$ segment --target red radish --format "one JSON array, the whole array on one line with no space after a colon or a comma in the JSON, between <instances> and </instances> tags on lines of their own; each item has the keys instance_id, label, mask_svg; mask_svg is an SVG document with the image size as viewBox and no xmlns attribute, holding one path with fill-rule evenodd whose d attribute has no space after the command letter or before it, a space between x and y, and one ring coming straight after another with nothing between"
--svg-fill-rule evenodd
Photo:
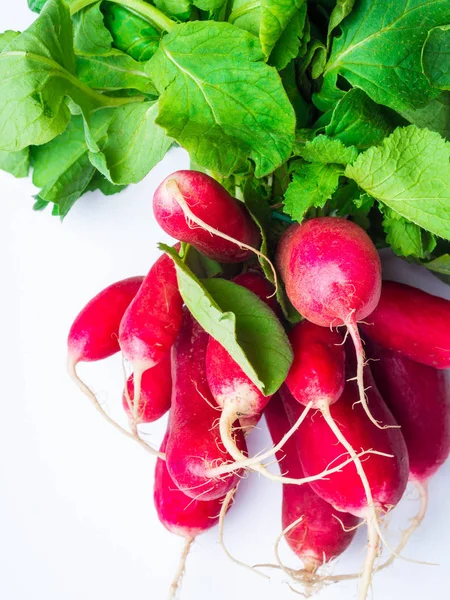
<instances>
[{"instance_id":1,"label":"red radish","mask_svg":"<svg viewBox=\"0 0 450 600\"><path fill-rule=\"evenodd\" d=\"M317 495L309 484L298 486L283 484L282 525L287 543L296 555L302 560L307 575L313 573L323 564L340 555L349 545L355 534L360 518L335 510L332 506ZM264 412L273 443L277 445L290 428L292 423L288 418L280 397L276 395L267 406ZM282 452L277 453L280 470L296 478L305 477L300 462L295 438L290 438L285 444ZM295 414L293 421L297 420L301 408L293 402L292 407ZM284 386L279 393L284 397L290 393Z\"/></svg>"},{"instance_id":2,"label":"red radish","mask_svg":"<svg viewBox=\"0 0 450 600\"><path fill-rule=\"evenodd\" d=\"M135 429L140 399L141 381L143 372L153 367L166 356L174 342L181 324L183 302L179 292L176 271L172 258L166 254L162 254L154 264L145 278L137 294L125 312L120 323L119 334L120 347L124 356L131 364L134 374L133 425ZM180 246L178 244L174 247L178 250Z\"/></svg>"},{"instance_id":3,"label":"red radish","mask_svg":"<svg viewBox=\"0 0 450 600\"><path fill-rule=\"evenodd\" d=\"M207 257L225 263L240 262L246 260L259 245L260 237L258 230L242 203L233 198L224 187L211 177L201 172L182 170L171 174L157 188L153 200L153 209L157 222L166 233L175 238L193 245Z\"/></svg>"},{"instance_id":4,"label":"red radish","mask_svg":"<svg viewBox=\"0 0 450 600\"><path fill-rule=\"evenodd\" d=\"M384 347L402 353L414 361L440 369L450 368L450 301L434 296L416 288L400 283L389 281L384 281L382 287L381 298L377 307L370 315L366 323L361 326L364 333L374 341Z\"/></svg>"},{"instance_id":5,"label":"red radish","mask_svg":"<svg viewBox=\"0 0 450 600\"><path fill-rule=\"evenodd\" d=\"M192 499L177 488L170 475L165 461L158 457L155 470L154 495L154 502L159 519L165 528L170 532L185 538L185 545L177 573L172 583L169 597L174 599L184 573L186 561L190 548L196 536L215 526L219 521L223 498L206 501ZM168 436L167 432L160 449L161 453L165 453Z\"/></svg>"},{"instance_id":6,"label":"red radish","mask_svg":"<svg viewBox=\"0 0 450 600\"><path fill-rule=\"evenodd\" d=\"M144 372L142 376L140 398L139 403L137 424L154 422L164 415L170 409L172 386L170 353L157 364ZM127 395L124 391L122 399L124 408L130 419L134 419L132 412L134 396L133 374L128 378L127 385ZM130 404L127 402L130 398Z\"/></svg>"},{"instance_id":7,"label":"red radish","mask_svg":"<svg viewBox=\"0 0 450 600\"><path fill-rule=\"evenodd\" d=\"M138 276L119 281L107 287L98 294L83 308L74 321L70 329L67 342L68 346L67 367L70 375L82 391L92 402L94 406L107 421L126 436L135 439L149 452L154 453L153 449L140 439L135 430L132 434L122 427L105 412L92 391L78 376L76 367L79 362L88 362L100 360L109 357L120 350L118 339L120 323L125 312L142 285L144 278Z\"/></svg>"},{"instance_id":8,"label":"red radish","mask_svg":"<svg viewBox=\"0 0 450 600\"><path fill-rule=\"evenodd\" d=\"M185 309L181 328L172 352L172 376L173 382L172 405L169 421L170 432L167 443L166 461L169 472L176 485L188 496L195 499L210 500L222 497L236 485L237 473L214 477L209 474L212 469L232 459L221 443L219 425L219 413L207 384L205 363L206 351L209 336ZM236 438L240 447L245 449L245 443L242 433L238 429Z\"/></svg>"},{"instance_id":9,"label":"red radish","mask_svg":"<svg viewBox=\"0 0 450 600\"><path fill-rule=\"evenodd\" d=\"M445 373L432 367L415 362L400 353L384 349L373 343L369 343L368 348L371 357L375 359L371 364L371 369L380 392L401 428L408 450L410 470L409 480L417 487L421 501L419 511L412 521L411 527L405 531L395 554L399 554L406 544L409 538L421 523L426 513L428 496L427 489L428 481L445 461L450 454L450 395ZM387 566L393 561L394 555L383 566Z\"/></svg>"},{"instance_id":10,"label":"red radish","mask_svg":"<svg viewBox=\"0 0 450 600\"><path fill-rule=\"evenodd\" d=\"M120 351L118 337L120 321L129 305L139 290L144 279L142 276L138 276L119 281L109 286L96 295L81 311L72 324L68 337L68 358L69 364L73 369L79 361L97 361L108 357Z\"/></svg>"},{"instance_id":11,"label":"red radish","mask_svg":"<svg viewBox=\"0 0 450 600\"><path fill-rule=\"evenodd\" d=\"M375 454L368 456L364 463L364 474L358 472L358 463L350 465L324 479L314 481L311 485L316 493L336 508L367 520L369 548L360 582L359 599L366 599L370 584L379 541L382 536L373 508L382 513L386 513L398 503L406 487L409 470L408 454L403 436L392 415L382 399L367 368L365 374L367 382L371 384L368 390L368 398L374 417L390 427L381 429L367 420L364 410L358 401L358 390L354 381L348 381L339 400L330 407L331 418L339 424L341 432L352 448L371 448L386 455ZM304 423L301 432L297 439L301 463L306 474L314 472L339 459L343 452L348 451L343 444L337 442L322 414L311 415L310 413ZM368 482L368 489L361 484L364 476ZM368 503L369 493L373 507Z\"/></svg>"},{"instance_id":12,"label":"red radish","mask_svg":"<svg viewBox=\"0 0 450 600\"><path fill-rule=\"evenodd\" d=\"M328 328L345 325L354 342L358 362L357 377L360 400L369 417L374 421L367 406L363 380L364 352L359 333L357 322L369 315L377 305L381 290L381 264L376 248L364 230L353 222L338 217L318 217L310 220L301 225L295 224L288 228L280 242L277 253L277 263L286 287L287 294L294 307L308 320L317 325Z\"/></svg>"}]
</instances>

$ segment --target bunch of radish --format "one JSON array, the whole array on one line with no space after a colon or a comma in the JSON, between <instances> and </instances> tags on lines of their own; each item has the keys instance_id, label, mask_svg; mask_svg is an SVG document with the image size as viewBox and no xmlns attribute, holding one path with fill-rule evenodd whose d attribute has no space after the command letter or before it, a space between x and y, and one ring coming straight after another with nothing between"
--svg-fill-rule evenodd
<instances>
[{"instance_id":1,"label":"bunch of radish","mask_svg":"<svg viewBox=\"0 0 450 600\"><path fill-rule=\"evenodd\" d=\"M223 520L244 471L255 471L283 485L282 534L302 565L297 571L284 566L276 549L276 565L310 593L352 575L324 575L322 567L340 555L352 541L357 527L367 526L366 558L358 576L358 600L366 599L374 573L401 555L407 540L425 516L428 480L445 461L450 451L450 400L444 370L450 367L450 302L403 284L383 280L379 255L365 231L348 219L322 216L289 226L278 243L274 264L260 248L260 231L244 205L207 174L181 170L164 179L154 194L154 214L162 229L179 241L158 259L145 277L135 277L112 284L89 302L76 318L68 336L68 369L74 380L110 423L157 457L154 488L155 507L165 528L187 539L180 566L170 591L175 597L193 538ZM214 278L229 279L245 298L253 297L262 320L271 320L291 353L284 379L269 394L222 343L223 339L206 326L204 299L193 300L182 286L179 260L184 260L191 246L205 259L225 266ZM95 395L76 373L78 362L102 360L120 351L129 370L121 396L129 427L119 424L104 412ZM400 502L409 480L420 489L421 508L396 550L388 544L385 516ZM258 456L248 456L246 438L264 414L274 446ZM168 412L167 432L158 451L141 438L139 425L161 419ZM293 326L276 299L281 297L279 274L289 300L302 318ZM281 474L276 474L264 463L276 454ZM388 559L377 565L383 547Z\"/></svg>"}]
</instances>

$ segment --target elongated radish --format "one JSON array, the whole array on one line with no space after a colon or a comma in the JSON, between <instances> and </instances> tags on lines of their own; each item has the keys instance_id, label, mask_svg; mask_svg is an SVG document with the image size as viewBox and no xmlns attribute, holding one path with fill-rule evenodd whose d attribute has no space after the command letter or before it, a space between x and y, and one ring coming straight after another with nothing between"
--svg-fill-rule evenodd
<instances>
[{"instance_id":1,"label":"elongated radish","mask_svg":"<svg viewBox=\"0 0 450 600\"><path fill-rule=\"evenodd\" d=\"M219 424L220 411L215 403L207 384L205 361L208 335L185 309L181 328L172 352L172 376L173 382L172 405L169 420L169 432L166 457L168 470L175 483L185 494L194 499L213 500L222 497L237 484L237 472L221 476L213 477L208 473L211 469L229 461L231 457L221 443ZM239 427L236 432L236 440L241 451L245 451L245 442Z\"/></svg>"},{"instance_id":2,"label":"elongated radish","mask_svg":"<svg viewBox=\"0 0 450 600\"><path fill-rule=\"evenodd\" d=\"M304 571L300 573L307 578L323 564L340 555L349 545L355 534L359 518L351 514L338 511L315 493L309 484L299 486L283 484L282 525L287 543L304 564ZM264 413L273 443L277 445L300 414L300 406L292 404L294 421L289 420L280 396L276 395L265 409ZM290 438L285 444L283 450L276 453L281 471L295 478L302 478L304 474L300 461L295 438ZM284 386L280 392L285 397L289 393Z\"/></svg>"},{"instance_id":3,"label":"elongated radish","mask_svg":"<svg viewBox=\"0 0 450 600\"><path fill-rule=\"evenodd\" d=\"M134 376L134 382L133 415L132 424L135 429L138 416L138 408L140 404L140 395L142 374L148 369L153 367L166 356L174 342L181 324L183 302L179 292L176 273L173 261L167 254L163 254L156 261L145 278L138 292L126 310L120 323L119 334L119 342L123 355L131 364ZM174 247L178 250L180 246L178 244Z\"/></svg>"},{"instance_id":4,"label":"elongated radish","mask_svg":"<svg viewBox=\"0 0 450 600\"><path fill-rule=\"evenodd\" d=\"M88 303L76 317L69 331L67 343L68 347L67 364L68 372L81 390L91 401L93 405L108 422L125 435L136 440L143 448L152 453L156 452L139 437L135 430L130 433L115 421L105 412L92 391L78 376L76 367L79 362L88 362L100 360L111 356L120 350L118 339L120 323L124 314L143 283L144 277L132 277L115 283L104 289L92 299Z\"/></svg>"},{"instance_id":5,"label":"elongated radish","mask_svg":"<svg viewBox=\"0 0 450 600\"><path fill-rule=\"evenodd\" d=\"M345 325L354 343L358 363L357 378L360 400L368 416L376 424L368 407L363 383L364 354L357 323L373 312L379 300L381 289L381 263L375 247L365 231L356 224L345 219L334 217L321 217L306 221L303 225L294 224L286 232L280 242L277 253L277 263L286 287L287 294L294 307L308 320L317 325L324 327L333 327Z\"/></svg>"},{"instance_id":6,"label":"elongated radish","mask_svg":"<svg viewBox=\"0 0 450 600\"><path fill-rule=\"evenodd\" d=\"M156 463L154 489L154 502L159 519L166 529L175 534L185 538L185 544L177 572L171 585L169 598L174 598L179 587L185 570L186 560L191 546L196 536L218 524L223 498L206 501L192 499L177 488L168 471L166 462L159 458ZM167 432L160 449L161 453L165 453L168 436Z\"/></svg>"},{"instance_id":7,"label":"elongated radish","mask_svg":"<svg viewBox=\"0 0 450 600\"><path fill-rule=\"evenodd\" d=\"M371 342L368 346L368 353L375 360L370 364L376 383L386 402L400 426L408 449L410 472L409 479L419 490L420 507L410 526L404 533L396 554L401 552L410 537L423 520L426 512L428 482L448 457L450 452L450 392L445 373L432 367L412 361L402 354L385 349ZM392 556L383 566L388 566L396 557Z\"/></svg>"},{"instance_id":8,"label":"elongated radish","mask_svg":"<svg viewBox=\"0 0 450 600\"><path fill-rule=\"evenodd\" d=\"M145 371L142 376L140 397L138 409L138 418L136 423L150 423L155 421L162 417L170 408L172 387L170 352L157 365ZM133 374L128 378L127 385L127 393L124 392L122 399L124 408L130 419L134 421L133 412L134 388Z\"/></svg>"},{"instance_id":9,"label":"elongated radish","mask_svg":"<svg viewBox=\"0 0 450 600\"><path fill-rule=\"evenodd\" d=\"M368 399L373 416L382 423L393 427L381 429L368 420L362 406L358 401L359 394L355 381L348 381L339 400L330 407L330 413L333 421L339 423L340 430L352 448L373 448L390 456L369 455L364 463L364 475L368 481L371 498L375 509L381 514L385 514L398 503L406 487L409 471L408 453L403 436L394 418L382 399L367 368L364 373L368 384ZM367 489L362 485L362 477L356 464L346 466L338 473L334 473L325 479L315 481L310 484L316 493L336 508L367 520L369 548L360 582L359 599L366 599L370 584L381 532L372 507L369 505ZM302 426L301 435L297 436L300 459L306 474L314 472L334 461L347 450L343 444L336 442L335 436L323 415L310 413Z\"/></svg>"},{"instance_id":10,"label":"elongated radish","mask_svg":"<svg viewBox=\"0 0 450 600\"><path fill-rule=\"evenodd\" d=\"M434 296L416 288L404 284L391 281L384 281L379 304L367 319L367 323L361 325L363 333L377 343L386 348L400 352L414 361L440 369L450 368L450 301Z\"/></svg>"},{"instance_id":11,"label":"elongated radish","mask_svg":"<svg viewBox=\"0 0 450 600\"><path fill-rule=\"evenodd\" d=\"M206 174L196 171L181 170L171 174L157 188L153 200L153 209L157 221L164 231L175 238L193 245L207 257L225 263L240 262L247 259L259 246L260 236L257 228L242 203L233 198L223 186Z\"/></svg>"}]
</instances>

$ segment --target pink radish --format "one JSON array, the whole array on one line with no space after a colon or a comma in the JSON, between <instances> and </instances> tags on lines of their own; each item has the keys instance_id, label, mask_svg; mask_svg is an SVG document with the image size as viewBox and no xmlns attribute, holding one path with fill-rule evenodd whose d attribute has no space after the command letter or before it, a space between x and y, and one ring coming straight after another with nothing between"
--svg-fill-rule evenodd
<instances>
[{"instance_id":1,"label":"pink radish","mask_svg":"<svg viewBox=\"0 0 450 600\"><path fill-rule=\"evenodd\" d=\"M157 222L166 233L175 238L193 245L207 257L225 263L240 262L246 260L259 245L260 237L258 230L242 203L233 198L223 186L203 172L182 170L171 174L158 186L153 199L153 209Z\"/></svg>"},{"instance_id":2,"label":"pink radish","mask_svg":"<svg viewBox=\"0 0 450 600\"><path fill-rule=\"evenodd\" d=\"M379 541L383 537L374 512L374 508L381 513L386 513L398 503L406 487L409 470L408 454L403 436L391 413L383 401L375 385L374 385L368 367L365 371L366 381L371 385L368 389L368 401L375 418L392 427L381 429L367 420L363 407L358 402L358 389L354 381L348 381L339 400L330 407L330 413L333 420L339 424L341 432L352 448L372 448L389 456L369 455L364 463L364 473L358 472L358 464L350 465L324 479L312 482L311 486L317 494L336 508L367 520L369 549L366 558L363 573L360 580L359 599L366 599L370 584ZM301 463L306 474L316 471L336 460L348 449L341 443L337 443L335 438L322 414L311 415L310 413L304 423L300 434L297 438ZM368 489L361 484L364 476L368 482ZM373 506L369 505L368 496Z\"/></svg>"},{"instance_id":3,"label":"pink radish","mask_svg":"<svg viewBox=\"0 0 450 600\"><path fill-rule=\"evenodd\" d=\"M404 532L401 543L397 549L397 555L403 549L412 533L416 530L425 516L427 505L427 485L429 480L450 455L450 395L445 373L432 367L414 362L402 354L382 348L370 342L368 349L370 356L375 359L371 364L371 369L378 387L396 420L400 425L408 450L410 470L409 480L418 488L421 501L419 511L412 521L411 527ZM383 566L384 567L391 563L394 557L392 556Z\"/></svg>"},{"instance_id":4,"label":"pink radish","mask_svg":"<svg viewBox=\"0 0 450 600\"><path fill-rule=\"evenodd\" d=\"M90 399L94 406L107 421L126 436L136 440L147 450L153 454L154 450L138 437L136 430L131 433L122 427L105 412L92 391L78 376L76 367L79 362L87 362L100 360L108 357L120 351L118 339L120 323L125 312L142 285L144 277L133 277L115 283L107 287L94 297L82 310L75 319L70 329L67 342L68 346L67 364L68 372L86 396Z\"/></svg>"},{"instance_id":5,"label":"pink radish","mask_svg":"<svg viewBox=\"0 0 450 600\"><path fill-rule=\"evenodd\" d=\"M145 371L142 376L140 399L139 403L137 424L142 423L150 423L155 421L162 417L170 408L172 387L170 353L155 366ZM134 393L133 374L128 378L127 385L127 393L123 392L123 406L130 419L134 419L132 412L133 407Z\"/></svg>"},{"instance_id":6,"label":"pink radish","mask_svg":"<svg viewBox=\"0 0 450 600\"><path fill-rule=\"evenodd\" d=\"M190 548L196 536L215 526L219 521L223 497L208 501L192 499L177 488L170 475L165 461L158 458L155 470L154 495L154 502L159 519L165 528L170 532L185 538L185 545L177 572L170 589L170 598L175 598L184 573L186 561ZM161 453L165 453L168 436L167 432L160 449Z\"/></svg>"},{"instance_id":7,"label":"pink radish","mask_svg":"<svg viewBox=\"0 0 450 600\"><path fill-rule=\"evenodd\" d=\"M374 421L367 404L363 382L364 352L359 333L357 323L373 312L379 300L381 289L381 263L375 247L365 231L353 222L338 217L318 217L310 220L301 225L294 224L285 233L280 242L277 253L277 263L286 287L287 294L294 307L308 320L317 325L324 327L333 327L345 325L354 343L358 362L357 377L360 400L369 417Z\"/></svg>"},{"instance_id":8,"label":"pink radish","mask_svg":"<svg viewBox=\"0 0 450 600\"><path fill-rule=\"evenodd\" d=\"M283 484L282 523L285 539L293 551L302 561L307 579L323 564L340 555L348 546L354 537L359 518L347 513L337 511L315 493L310 485L296 486ZM273 443L277 445L290 428L291 425L280 397L276 395L267 406L264 412ZM277 458L281 471L297 478L305 477L300 462L295 438L290 438L285 444L283 450L277 453ZM295 414L293 421L297 420L301 408L293 402L292 407ZM280 392L285 398L289 393L284 385Z\"/></svg>"},{"instance_id":9,"label":"pink radish","mask_svg":"<svg viewBox=\"0 0 450 600\"><path fill-rule=\"evenodd\" d=\"M119 342L123 355L131 364L134 376L133 416L132 426L135 430L139 407L142 374L153 367L166 356L174 342L181 324L183 302L178 289L177 277L173 260L166 254L162 254L152 267L143 282L138 293L128 307L120 323L119 334ZM179 243L174 247L179 250Z\"/></svg>"},{"instance_id":10,"label":"pink radish","mask_svg":"<svg viewBox=\"0 0 450 600\"><path fill-rule=\"evenodd\" d=\"M217 477L209 475L211 470L230 460L230 456L221 443L219 425L220 412L215 403L207 384L205 368L206 349L209 336L185 309L182 325L172 353L172 374L173 382L172 405L169 421L170 433L167 442L166 462L169 472L176 485L188 496L195 499L212 500L222 497L236 485L237 473ZM237 441L241 449L245 449L245 442L241 432L237 430Z\"/></svg>"},{"instance_id":11,"label":"pink radish","mask_svg":"<svg viewBox=\"0 0 450 600\"><path fill-rule=\"evenodd\" d=\"M389 281L384 281L382 287L381 297L377 308L370 314L366 324L361 325L363 333L382 346L402 353L414 361L440 369L450 368L450 301L434 296L416 288L400 283Z\"/></svg>"}]
</instances>

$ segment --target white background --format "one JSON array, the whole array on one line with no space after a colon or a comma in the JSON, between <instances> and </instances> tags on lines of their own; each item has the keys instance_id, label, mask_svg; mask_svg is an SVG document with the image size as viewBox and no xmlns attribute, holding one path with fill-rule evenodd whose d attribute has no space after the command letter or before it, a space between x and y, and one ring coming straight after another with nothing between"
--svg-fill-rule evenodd
<instances>
[{"instance_id":1,"label":"white background","mask_svg":"<svg viewBox=\"0 0 450 600\"><path fill-rule=\"evenodd\" d=\"M66 335L74 316L89 299L109 283L135 274L145 274L157 256L156 243L166 239L154 222L151 207L152 193L161 179L175 169L188 167L187 157L182 150L173 150L144 182L110 198L90 193L77 203L63 224L48 213L32 212L34 189L29 180L18 180L0 172L1 218L0 222L1 276L0 311L1 395L0 432L0 598L7 600L82 600L165 599L184 541L168 533L158 522L152 500L153 459L133 442L124 438L105 423L65 373ZM431 482L429 514L406 550L407 557L441 564L437 568L400 561L375 578L374 597L386 600L448 597L450 586L449 513L450 467L448 463ZM217 529L198 538L189 558L181 595L182 600L247 598L251 595L263 600L295 597L276 571L269 582L228 561L217 542ZM226 538L232 554L249 563L273 561L272 545L280 530L280 490L277 484L251 477L242 483L235 506L226 519ZM114 418L123 419L121 408L122 371L119 357L79 368ZM450 289L429 274L389 258L385 262L385 273L450 298ZM2 0L1 29L24 29L33 17L22 0L12 6ZM409 493L391 517L388 536L393 545L416 507L414 491ZM332 567L334 573L358 570L364 557L364 532L361 528L350 550ZM322 600L347 600L356 596L355 582L325 589L318 597ZM148 426L149 440L156 446L162 438L164 422ZM263 431L250 444L252 452L270 442ZM284 555L290 566L300 565L286 549Z\"/></svg>"}]
</instances>

